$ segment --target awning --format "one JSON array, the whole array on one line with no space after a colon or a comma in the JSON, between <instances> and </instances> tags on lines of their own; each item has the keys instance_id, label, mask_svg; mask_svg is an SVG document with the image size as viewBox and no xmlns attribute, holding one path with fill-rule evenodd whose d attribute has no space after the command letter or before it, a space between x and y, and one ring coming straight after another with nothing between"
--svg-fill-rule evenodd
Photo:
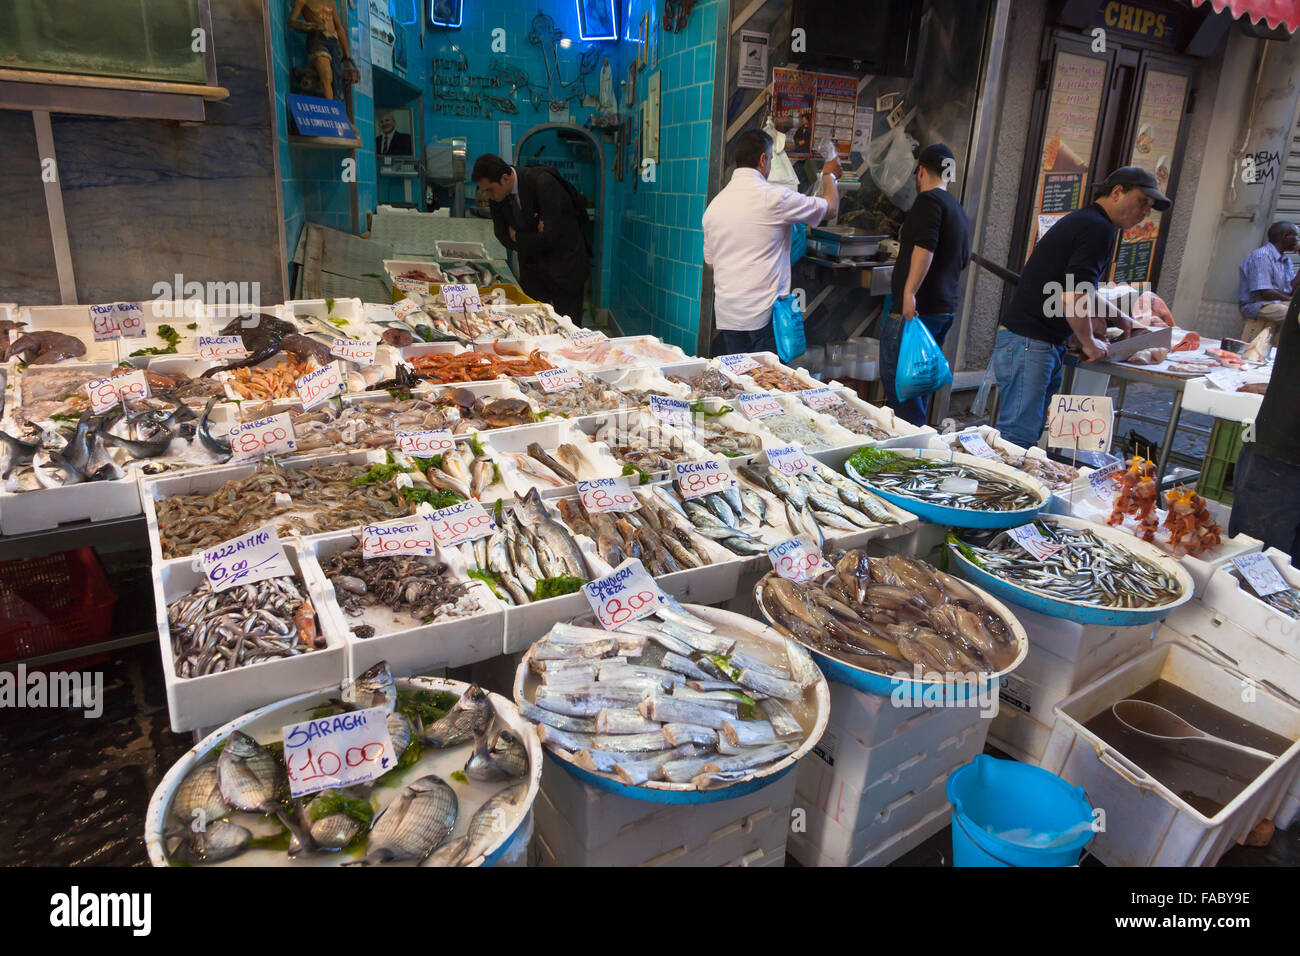
<instances>
[{"instance_id":1,"label":"awning","mask_svg":"<svg viewBox=\"0 0 1300 956\"><path fill-rule=\"evenodd\" d=\"M1221 12L1226 8L1230 9L1234 19L1248 18L1253 24L1263 19L1271 29L1283 24L1293 33L1300 29L1300 0L1208 0L1215 12ZM1199 7L1205 4L1207 0L1191 0L1193 6Z\"/></svg>"}]
</instances>

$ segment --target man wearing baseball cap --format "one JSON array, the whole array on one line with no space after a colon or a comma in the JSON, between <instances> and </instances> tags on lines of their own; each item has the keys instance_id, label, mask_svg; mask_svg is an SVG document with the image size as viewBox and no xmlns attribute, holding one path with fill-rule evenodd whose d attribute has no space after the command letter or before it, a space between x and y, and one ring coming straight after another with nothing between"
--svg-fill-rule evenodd
<instances>
[{"instance_id":1,"label":"man wearing baseball cap","mask_svg":"<svg viewBox=\"0 0 1300 956\"><path fill-rule=\"evenodd\" d=\"M1059 219L1036 243L996 334L992 366L1000 391L999 432L1009 441L1028 448L1039 443L1050 400L1060 387L1067 343L1074 338L1089 362L1105 358L1109 347L1098 326L1109 318L1128 333L1132 320L1109 305L1100 305L1095 291L1110 260L1118 234L1141 223L1153 208L1165 212L1172 203L1159 189L1153 173L1131 165L1114 170L1098 188L1095 201Z\"/></svg>"}]
</instances>

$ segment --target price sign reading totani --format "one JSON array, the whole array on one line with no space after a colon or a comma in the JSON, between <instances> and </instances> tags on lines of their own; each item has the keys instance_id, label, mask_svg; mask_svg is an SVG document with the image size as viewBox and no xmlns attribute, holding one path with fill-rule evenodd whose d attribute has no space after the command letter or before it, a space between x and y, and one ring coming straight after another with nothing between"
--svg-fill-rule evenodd
<instances>
[{"instance_id":1,"label":"price sign reading totani","mask_svg":"<svg viewBox=\"0 0 1300 956\"><path fill-rule=\"evenodd\" d=\"M330 349L331 354L339 358L365 366L373 365L376 357L377 342L342 338L335 338Z\"/></svg>"},{"instance_id":2,"label":"price sign reading totani","mask_svg":"<svg viewBox=\"0 0 1300 956\"><path fill-rule=\"evenodd\" d=\"M800 535L770 547L768 553L773 567L777 574L796 583L812 580L829 571L834 571L834 567L824 558L814 543L804 535Z\"/></svg>"},{"instance_id":3,"label":"price sign reading totani","mask_svg":"<svg viewBox=\"0 0 1300 956\"><path fill-rule=\"evenodd\" d=\"M692 425L692 418L689 405L685 400L657 395L651 395L650 400L651 413L659 420L671 425Z\"/></svg>"},{"instance_id":4,"label":"price sign reading totani","mask_svg":"<svg viewBox=\"0 0 1300 956\"><path fill-rule=\"evenodd\" d=\"M1008 535L1030 554L1037 559L1041 560L1061 550L1063 546L1052 542L1043 536L1035 524L1031 522L1018 528L1009 529Z\"/></svg>"},{"instance_id":5,"label":"price sign reading totani","mask_svg":"<svg viewBox=\"0 0 1300 956\"><path fill-rule=\"evenodd\" d=\"M274 524L269 524L244 535L204 550L200 553L198 563L215 593L241 584L249 584L270 578L293 575L294 571L284 551Z\"/></svg>"},{"instance_id":6,"label":"price sign reading totani","mask_svg":"<svg viewBox=\"0 0 1300 956\"><path fill-rule=\"evenodd\" d=\"M1259 596L1263 597L1288 589L1289 585L1268 556L1261 552L1232 558L1233 563Z\"/></svg>"},{"instance_id":7,"label":"price sign reading totani","mask_svg":"<svg viewBox=\"0 0 1300 956\"><path fill-rule=\"evenodd\" d=\"M732 374L741 375L759 367L759 363L743 353L718 356L718 360L725 370Z\"/></svg>"},{"instance_id":8,"label":"price sign reading totani","mask_svg":"<svg viewBox=\"0 0 1300 956\"><path fill-rule=\"evenodd\" d=\"M816 472L811 460L803 449L798 446L791 445L767 449L767 456L770 464L783 475L792 476L799 474L812 474Z\"/></svg>"},{"instance_id":9,"label":"price sign reading totani","mask_svg":"<svg viewBox=\"0 0 1300 956\"><path fill-rule=\"evenodd\" d=\"M343 392L344 384L337 362L331 362L326 365L310 372L297 379L295 383L304 411L308 410Z\"/></svg>"},{"instance_id":10,"label":"price sign reading totani","mask_svg":"<svg viewBox=\"0 0 1300 956\"><path fill-rule=\"evenodd\" d=\"M143 310L139 303L115 303L113 307L117 325L124 337L143 337L147 335Z\"/></svg>"},{"instance_id":11,"label":"price sign reading totani","mask_svg":"<svg viewBox=\"0 0 1300 956\"><path fill-rule=\"evenodd\" d=\"M433 554L433 534L424 516L414 516L362 527L361 542L363 560L382 557L416 554Z\"/></svg>"},{"instance_id":12,"label":"price sign reading totani","mask_svg":"<svg viewBox=\"0 0 1300 956\"><path fill-rule=\"evenodd\" d=\"M1047 447L1105 452L1110 448L1113 426L1113 409L1111 399L1106 396L1078 395L1058 395L1052 397L1049 404L1047 422L1049 435Z\"/></svg>"},{"instance_id":13,"label":"price sign reading totani","mask_svg":"<svg viewBox=\"0 0 1300 956\"><path fill-rule=\"evenodd\" d=\"M628 558L608 575L584 585L582 590L602 626L608 630L613 630L622 625L649 616L667 603L667 596L654 581L638 559Z\"/></svg>"},{"instance_id":14,"label":"price sign reading totani","mask_svg":"<svg viewBox=\"0 0 1300 956\"><path fill-rule=\"evenodd\" d=\"M975 456L992 460L1000 460L1000 455L988 445L978 433L972 432L958 435L958 440L967 453Z\"/></svg>"},{"instance_id":15,"label":"price sign reading totani","mask_svg":"<svg viewBox=\"0 0 1300 956\"><path fill-rule=\"evenodd\" d=\"M441 291L446 308L451 311L475 312L481 311L483 307L477 286L473 284L453 283L446 283L441 286Z\"/></svg>"},{"instance_id":16,"label":"price sign reading totani","mask_svg":"<svg viewBox=\"0 0 1300 956\"><path fill-rule=\"evenodd\" d=\"M231 463L236 463L259 460L269 455L288 453L296 450L297 445L290 414L286 412L245 423L235 424L230 430L228 436L232 451Z\"/></svg>"},{"instance_id":17,"label":"price sign reading totani","mask_svg":"<svg viewBox=\"0 0 1300 956\"><path fill-rule=\"evenodd\" d=\"M576 371L560 368L540 370L537 374L539 384L545 393L578 388L582 386L582 376Z\"/></svg>"},{"instance_id":18,"label":"price sign reading totani","mask_svg":"<svg viewBox=\"0 0 1300 956\"><path fill-rule=\"evenodd\" d=\"M577 481L577 487L583 509L588 513L629 512L637 510L639 502L629 485L626 476Z\"/></svg>"},{"instance_id":19,"label":"price sign reading totani","mask_svg":"<svg viewBox=\"0 0 1300 956\"><path fill-rule=\"evenodd\" d=\"M283 755L292 797L297 798L325 790L338 789L373 781L395 766L397 756L388 729L386 708L374 707L320 718L282 727Z\"/></svg>"},{"instance_id":20,"label":"price sign reading totani","mask_svg":"<svg viewBox=\"0 0 1300 956\"><path fill-rule=\"evenodd\" d=\"M427 517L437 543L441 546L450 546L478 539L492 534L496 529L495 523L479 502L473 499L433 512Z\"/></svg>"},{"instance_id":21,"label":"price sign reading totani","mask_svg":"<svg viewBox=\"0 0 1300 956\"><path fill-rule=\"evenodd\" d=\"M148 397L150 393L144 370L137 369L127 373L94 380L87 383L85 387L90 400L92 413L99 414L108 410L122 400L134 401Z\"/></svg>"},{"instance_id":22,"label":"price sign reading totani","mask_svg":"<svg viewBox=\"0 0 1300 956\"><path fill-rule=\"evenodd\" d=\"M211 361L230 361L245 358L248 354L241 335L230 335L228 336L199 336L197 340L198 353L200 358Z\"/></svg>"},{"instance_id":23,"label":"price sign reading totani","mask_svg":"<svg viewBox=\"0 0 1300 956\"><path fill-rule=\"evenodd\" d=\"M445 453L454 447L453 433L446 429L428 429L416 431L398 431L396 435L399 450L409 456L426 458Z\"/></svg>"},{"instance_id":24,"label":"price sign reading totani","mask_svg":"<svg viewBox=\"0 0 1300 956\"><path fill-rule=\"evenodd\" d=\"M843 401L837 393L836 389L829 387L818 387L820 388L807 389L800 392L800 397L806 406L815 410L821 410L839 404L843 404Z\"/></svg>"},{"instance_id":25,"label":"price sign reading totani","mask_svg":"<svg viewBox=\"0 0 1300 956\"><path fill-rule=\"evenodd\" d=\"M95 341L106 341L121 338L121 331L118 325L116 311L113 304L89 305L89 313L92 326L93 337Z\"/></svg>"},{"instance_id":26,"label":"price sign reading totani","mask_svg":"<svg viewBox=\"0 0 1300 956\"><path fill-rule=\"evenodd\" d=\"M777 414L784 414L784 409L772 393L765 392L761 393L743 393L736 397L741 409L748 418L755 419Z\"/></svg>"},{"instance_id":27,"label":"price sign reading totani","mask_svg":"<svg viewBox=\"0 0 1300 956\"><path fill-rule=\"evenodd\" d=\"M736 482L728 469L722 462L715 460L674 462L674 475L684 500L688 500L723 491L736 486Z\"/></svg>"}]
</instances>

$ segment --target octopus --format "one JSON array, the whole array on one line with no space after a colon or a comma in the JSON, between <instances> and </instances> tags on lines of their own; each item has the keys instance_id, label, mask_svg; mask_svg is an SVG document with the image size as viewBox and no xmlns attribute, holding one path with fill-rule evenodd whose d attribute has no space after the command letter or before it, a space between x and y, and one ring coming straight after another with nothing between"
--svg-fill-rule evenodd
<instances>
[{"instance_id":1,"label":"octopus","mask_svg":"<svg viewBox=\"0 0 1300 956\"><path fill-rule=\"evenodd\" d=\"M363 559L361 547L354 546L346 550L337 552L320 562L326 577L334 587L340 608L351 617L361 617L366 608L382 604L394 611L403 613L421 622L442 618L466 616L482 609L472 594L472 582L455 580L448 564L440 559L426 556L400 556Z\"/></svg>"}]
</instances>

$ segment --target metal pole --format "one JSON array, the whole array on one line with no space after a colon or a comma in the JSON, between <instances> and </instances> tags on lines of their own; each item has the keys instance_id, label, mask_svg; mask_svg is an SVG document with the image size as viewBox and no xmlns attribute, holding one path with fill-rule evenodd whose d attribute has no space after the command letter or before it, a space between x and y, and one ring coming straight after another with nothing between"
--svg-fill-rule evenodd
<instances>
[{"instance_id":1,"label":"metal pole","mask_svg":"<svg viewBox=\"0 0 1300 956\"><path fill-rule=\"evenodd\" d=\"M38 157L44 189L60 295L60 304L71 305L78 301L62 196L49 111L32 111L38 153ZM46 158L54 163L55 177L53 182L46 180L44 164Z\"/></svg>"}]
</instances>

